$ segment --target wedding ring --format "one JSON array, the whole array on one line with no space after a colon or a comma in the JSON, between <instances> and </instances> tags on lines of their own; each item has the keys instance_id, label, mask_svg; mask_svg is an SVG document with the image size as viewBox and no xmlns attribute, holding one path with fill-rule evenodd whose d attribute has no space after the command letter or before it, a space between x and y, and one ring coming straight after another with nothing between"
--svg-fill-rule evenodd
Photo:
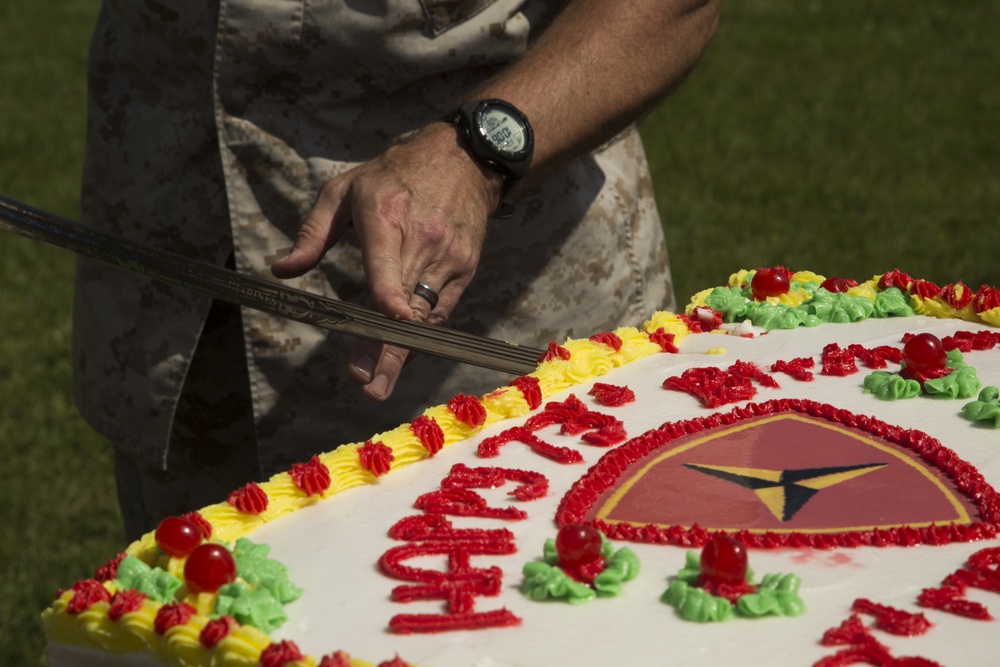
<instances>
[{"instance_id":1,"label":"wedding ring","mask_svg":"<svg viewBox=\"0 0 1000 667\"><path fill-rule=\"evenodd\" d=\"M414 289L414 294L419 297L427 301L430 305L432 309L436 307L439 299L439 294L435 289L424 283L418 282Z\"/></svg>"}]
</instances>

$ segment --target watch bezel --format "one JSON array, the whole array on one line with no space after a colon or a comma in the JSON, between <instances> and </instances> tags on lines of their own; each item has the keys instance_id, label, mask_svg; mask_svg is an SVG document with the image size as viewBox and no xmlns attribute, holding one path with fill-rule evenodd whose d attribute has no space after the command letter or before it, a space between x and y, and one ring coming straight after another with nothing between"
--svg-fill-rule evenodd
<instances>
[{"instance_id":1,"label":"watch bezel","mask_svg":"<svg viewBox=\"0 0 1000 667\"><path fill-rule=\"evenodd\" d=\"M458 111L458 118L464 121L469 138L470 147L474 155L492 167L502 172L505 177L516 180L525 176L529 168L533 154L534 142L533 129L525 114L510 103L500 99L488 98L463 104ZM490 140L482 118L488 110L497 106L512 117L521 125L521 129L525 136L524 148L519 151L505 150Z\"/></svg>"}]
</instances>

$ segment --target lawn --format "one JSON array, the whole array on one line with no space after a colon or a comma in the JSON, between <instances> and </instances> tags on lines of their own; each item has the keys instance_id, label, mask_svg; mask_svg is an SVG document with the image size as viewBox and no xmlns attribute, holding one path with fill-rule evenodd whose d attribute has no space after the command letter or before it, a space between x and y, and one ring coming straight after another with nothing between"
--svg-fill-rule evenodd
<instances>
[{"instance_id":1,"label":"lawn","mask_svg":"<svg viewBox=\"0 0 1000 667\"><path fill-rule=\"evenodd\" d=\"M735 269L779 264L861 279L896 266L933 281L1000 284L1000 178L1000 92L995 71L1000 59L1000 3L984 0L944 3L927 0L740 0L726 4L719 34L690 80L642 123L674 267L676 292L684 298L703 287L721 282ZM36 665L43 643L37 616L58 589L86 576L123 546L107 446L84 425L73 410L69 356L72 258L65 253L0 232L0 500L7 518L0 526L0 665ZM84 126L84 73L88 35L99 5L98 0L5 0L0 6L0 193L67 216L76 216Z\"/></svg>"}]
</instances>

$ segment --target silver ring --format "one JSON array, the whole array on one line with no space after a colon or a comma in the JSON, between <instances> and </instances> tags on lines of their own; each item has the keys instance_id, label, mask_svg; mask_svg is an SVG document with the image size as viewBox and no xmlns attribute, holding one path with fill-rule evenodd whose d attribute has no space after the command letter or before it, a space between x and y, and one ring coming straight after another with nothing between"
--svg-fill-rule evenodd
<instances>
[{"instance_id":1,"label":"silver ring","mask_svg":"<svg viewBox=\"0 0 1000 667\"><path fill-rule=\"evenodd\" d=\"M414 294L419 297L427 301L430 305L432 309L436 307L439 299L439 294L435 289L422 282L418 282L414 289Z\"/></svg>"}]
</instances>

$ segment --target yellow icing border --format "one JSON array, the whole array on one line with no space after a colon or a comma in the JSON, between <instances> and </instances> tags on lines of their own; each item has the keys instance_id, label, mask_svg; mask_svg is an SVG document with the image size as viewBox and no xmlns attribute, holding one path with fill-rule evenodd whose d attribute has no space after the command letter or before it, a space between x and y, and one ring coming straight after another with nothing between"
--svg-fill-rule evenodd
<instances>
[{"instance_id":1,"label":"yellow icing border","mask_svg":"<svg viewBox=\"0 0 1000 667\"><path fill-rule=\"evenodd\" d=\"M66 610L73 593L67 590L41 615L48 641L82 646L117 655L142 650L175 667L240 667L258 663L261 652L273 642L267 635L250 626L239 626L211 650L202 647L198 637L208 618L198 612L185 624L176 626L160 637L153 629L154 618L162 605L147 599L139 610L125 615L117 622L108 619L109 602L96 603L79 614L71 615ZM264 524L357 486L376 483L378 478L361 466L357 451L364 443L351 443L318 456L320 461L330 470L331 486L319 496L308 496L295 485L289 473L281 473L258 485L268 495L268 507L259 515L244 514L227 503L214 504L198 511L212 525L212 540L230 542L247 535ZM615 368L662 351L647 335L661 329L675 335L676 342L691 332L676 314L660 311L644 323L642 330L625 326L613 332L623 341L619 351L589 339L567 340L563 347L571 353L568 360L557 358L541 363L530 376L538 379L543 401L563 390L601 376ZM409 425L405 424L371 439L390 447L394 456L389 472L427 458L428 454ZM480 398L487 415L484 426L527 414L531 410L520 391L508 385ZM911 297L911 306L920 314L941 318L958 318L1000 327L1000 307L977 314L969 307L958 312L937 298L930 300ZM464 440L481 430L461 422L444 404L427 409L423 414L435 420L444 432L444 448ZM126 553L179 575L184 561L164 556L156 546L153 532L128 546ZM875 301L881 274L846 292ZM807 271L793 274L793 281L823 282L823 276ZM698 306L703 306L710 289L697 293L685 310L688 315ZM729 286L740 285L752 271L742 270L729 276ZM198 609L208 609L211 601L190 596L186 600ZM317 667L317 659L307 656L301 661L287 663L296 667ZM792 306L802 303L802 295L795 293L778 298ZM351 658L351 667L374 667L373 663ZM104 587L114 594L113 582L106 582ZM721 347L710 352L721 353Z\"/></svg>"},{"instance_id":2,"label":"yellow icing border","mask_svg":"<svg viewBox=\"0 0 1000 667\"><path fill-rule=\"evenodd\" d=\"M198 637L209 618L197 612L186 624L175 626L160 637L152 628L161 604L147 599L140 610L125 615L117 622L108 619L109 602L96 603L75 616L66 611L74 592L66 591L41 616L48 641L82 646L117 655L138 651L146 652L175 667L240 667L258 663L261 652L273 642L266 634L247 625L236 628L212 650L203 648ZM262 525L356 486L376 483L378 478L361 466L357 452L363 443L351 443L318 456L320 461L330 470L331 486L319 496L308 496L296 486L288 472L279 473L258 485L268 496L267 508L258 515L245 514L225 502L203 508L198 512L212 525L212 541L232 542L251 533ZM648 334L663 329L678 341L690 332L682 320L672 313L657 312L639 329L625 326L613 332L623 341L619 351L590 339L568 340L562 346L571 353L569 359L558 358L542 362L530 376L538 380L543 401L565 389L586 382L637 359L662 352L659 345L651 341ZM445 404L429 408L423 414L434 419L444 432L444 448L467 439L488 425L527 414L531 409L519 389L508 385L479 398L487 417L482 427L472 427L458 419ZM370 439L388 446L394 455L389 472L429 457L409 424L404 424ZM125 553L173 573L183 581L183 559L167 557L157 548L153 531L128 546ZM210 601L189 595L186 601L199 610L210 608ZM296 667L316 667L319 661L308 655L301 661L287 663ZM351 667L374 667L373 663L351 659ZM116 593L113 582L103 584L110 594Z\"/></svg>"}]
</instances>

